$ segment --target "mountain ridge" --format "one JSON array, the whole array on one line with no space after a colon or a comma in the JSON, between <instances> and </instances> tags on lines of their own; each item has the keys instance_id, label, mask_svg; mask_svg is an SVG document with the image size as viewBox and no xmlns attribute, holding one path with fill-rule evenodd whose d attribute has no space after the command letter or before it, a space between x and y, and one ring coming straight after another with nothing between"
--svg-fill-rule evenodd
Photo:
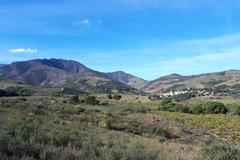
<instances>
[{"instance_id":1,"label":"mountain ridge","mask_svg":"<svg viewBox=\"0 0 240 160\"><path fill-rule=\"evenodd\" d=\"M76 61L70 60L57 59L51 58L53 59L35 59L26 61L22 61L14 62L10 64L3 67L0 71L0 78L9 79L29 84L44 86L53 87L70 87L73 89L80 88L85 91L89 91L110 92L115 90L115 92L120 91L118 90L125 91L134 91L135 89L120 82L109 78L106 74L101 72L95 71Z\"/></svg>"},{"instance_id":2,"label":"mountain ridge","mask_svg":"<svg viewBox=\"0 0 240 160\"><path fill-rule=\"evenodd\" d=\"M101 90L113 91L117 92L119 90L140 90L149 93L165 92L173 89L176 90L180 90L192 88L198 89L211 88L223 85L231 86L240 83L240 70L230 70L218 72L208 73L186 76L175 73L165 76L163 76L151 81L147 81L143 79L125 72L124 71L108 72L106 73L93 70L78 62L73 60L69 60L50 58L52 59L35 59L26 61L22 61L14 62L10 64L6 65L0 65L0 78L5 79L9 79L29 84L45 86L56 87L67 87L88 89L91 88L94 92L94 88L101 87Z\"/></svg>"},{"instance_id":3,"label":"mountain ridge","mask_svg":"<svg viewBox=\"0 0 240 160\"><path fill-rule=\"evenodd\" d=\"M217 87L222 85L231 86L238 84L240 84L240 70L228 70L224 71L218 72L199 74L200 75L184 76L177 74L173 74L166 76L161 77L155 80L151 81L145 86L143 88L144 91L149 93L164 92L168 91L172 89L176 90L180 90L193 88L197 89L212 88Z\"/></svg>"},{"instance_id":4,"label":"mountain ridge","mask_svg":"<svg viewBox=\"0 0 240 160\"><path fill-rule=\"evenodd\" d=\"M109 78L119 81L125 84L134 87L132 88L140 89L144 87L144 86L149 82L145 80L136 76L130 74L123 71L118 71L114 72L110 72L106 73Z\"/></svg>"}]
</instances>

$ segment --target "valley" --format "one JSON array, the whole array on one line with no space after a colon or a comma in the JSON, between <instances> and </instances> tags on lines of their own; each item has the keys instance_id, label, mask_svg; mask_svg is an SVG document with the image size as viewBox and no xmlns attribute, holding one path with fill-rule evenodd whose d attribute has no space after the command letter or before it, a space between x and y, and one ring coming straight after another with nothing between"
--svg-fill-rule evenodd
<instances>
[{"instance_id":1,"label":"valley","mask_svg":"<svg viewBox=\"0 0 240 160\"><path fill-rule=\"evenodd\" d=\"M94 160L103 159L116 160L120 159L139 160L204 160L218 158L217 160L227 159L238 160L240 156L240 105L238 77L238 71L230 71L185 77L175 74L149 82L131 75L124 72L104 73L91 70L77 62L52 59L48 60L33 60L25 62L17 62L10 65L5 65L1 68L0 93L0 156L4 160L16 159L27 160L55 160L59 159L68 160L89 159ZM150 88L155 85L154 93Z\"/></svg>"}]
</instances>

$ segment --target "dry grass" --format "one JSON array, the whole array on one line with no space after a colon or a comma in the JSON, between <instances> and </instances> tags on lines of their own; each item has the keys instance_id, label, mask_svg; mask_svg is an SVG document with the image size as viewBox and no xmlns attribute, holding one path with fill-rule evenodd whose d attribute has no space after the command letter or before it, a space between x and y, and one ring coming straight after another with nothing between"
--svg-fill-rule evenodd
<instances>
[{"instance_id":1,"label":"dry grass","mask_svg":"<svg viewBox=\"0 0 240 160\"><path fill-rule=\"evenodd\" d=\"M192 127L199 128L203 130L207 133L215 137L223 140L227 142L230 142L239 146L240 146L240 124L239 126L240 121L240 117L236 117L229 115L195 115L183 113L171 112L158 111L154 111L153 113L167 118L171 120L172 120L183 123Z\"/></svg>"}]
</instances>

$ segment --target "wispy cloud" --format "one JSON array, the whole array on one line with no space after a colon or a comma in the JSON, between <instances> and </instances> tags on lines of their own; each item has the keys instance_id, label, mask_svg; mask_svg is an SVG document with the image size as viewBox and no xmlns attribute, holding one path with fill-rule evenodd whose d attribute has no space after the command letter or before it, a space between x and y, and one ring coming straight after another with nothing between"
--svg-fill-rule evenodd
<instances>
[{"instance_id":1,"label":"wispy cloud","mask_svg":"<svg viewBox=\"0 0 240 160\"><path fill-rule=\"evenodd\" d=\"M29 54L36 53L39 51L37 49L25 48L10 48L12 49L8 49L6 50L10 53L17 53L15 54L22 53L28 53Z\"/></svg>"},{"instance_id":2,"label":"wispy cloud","mask_svg":"<svg viewBox=\"0 0 240 160\"><path fill-rule=\"evenodd\" d=\"M240 65L238 63L240 59L240 48L232 50L220 53L211 53L181 58L181 57L166 60L157 62L141 68L138 68L138 70L132 70L132 72L136 72L138 74L151 73L151 78L153 78L157 76L161 76L173 73L178 73L186 75L194 74L198 74L202 73L219 71L233 69L240 69Z\"/></svg>"},{"instance_id":3,"label":"wispy cloud","mask_svg":"<svg viewBox=\"0 0 240 160\"><path fill-rule=\"evenodd\" d=\"M74 22L74 26L79 27L90 27L90 20L88 19L85 19L77 21Z\"/></svg>"},{"instance_id":4,"label":"wispy cloud","mask_svg":"<svg viewBox=\"0 0 240 160\"><path fill-rule=\"evenodd\" d=\"M142 48L134 48L126 50L121 50L113 51L88 53L88 54L81 58L88 65L90 60L91 62L90 66L94 68L99 70L106 71L123 70L128 72L150 80L154 79L158 77L173 73L177 73L187 75L218 71L232 69L240 69L240 46L239 48L240 40L240 36L239 32L234 34L217 37L202 39L197 39L181 40L166 42L159 42L159 44L150 45L146 45ZM134 63L131 62L134 60Z\"/></svg>"}]
</instances>

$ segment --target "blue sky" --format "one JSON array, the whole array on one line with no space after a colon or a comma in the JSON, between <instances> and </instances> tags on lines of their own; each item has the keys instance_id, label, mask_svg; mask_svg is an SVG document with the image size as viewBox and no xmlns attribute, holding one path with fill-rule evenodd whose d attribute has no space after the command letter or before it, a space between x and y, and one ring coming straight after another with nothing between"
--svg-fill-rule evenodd
<instances>
[{"instance_id":1,"label":"blue sky","mask_svg":"<svg viewBox=\"0 0 240 160\"><path fill-rule=\"evenodd\" d=\"M149 80L151 80L167 74L176 73L187 75L218 71L230 69L240 69L240 1L234 0L120 0L27 0L23 1L15 0L8 1L0 0L0 63L6 63L37 58L59 58L76 60L84 64L93 69L106 72L122 70Z\"/></svg>"}]
</instances>

